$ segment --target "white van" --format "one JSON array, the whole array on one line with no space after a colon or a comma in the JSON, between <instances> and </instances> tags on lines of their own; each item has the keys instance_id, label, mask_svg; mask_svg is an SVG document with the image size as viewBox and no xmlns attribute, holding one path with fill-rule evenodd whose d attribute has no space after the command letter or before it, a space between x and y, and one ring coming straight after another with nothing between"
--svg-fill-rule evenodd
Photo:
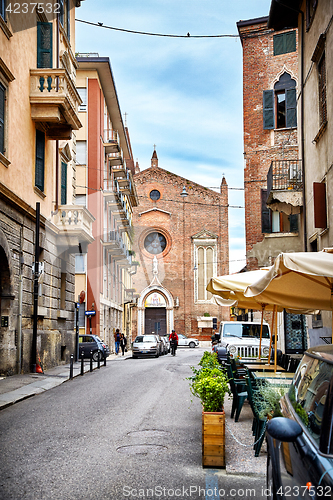
<instances>
[{"instance_id":1,"label":"white van","mask_svg":"<svg viewBox=\"0 0 333 500\"><path fill-rule=\"evenodd\" d=\"M259 351L261 322L250 322L224 321L220 323L219 333L220 337L220 347L227 347L228 352L234 357L239 356L242 360L249 361L259 357ZM270 335L270 329L268 324L264 321L263 326L261 348L261 358L268 358L269 353Z\"/></svg>"}]
</instances>

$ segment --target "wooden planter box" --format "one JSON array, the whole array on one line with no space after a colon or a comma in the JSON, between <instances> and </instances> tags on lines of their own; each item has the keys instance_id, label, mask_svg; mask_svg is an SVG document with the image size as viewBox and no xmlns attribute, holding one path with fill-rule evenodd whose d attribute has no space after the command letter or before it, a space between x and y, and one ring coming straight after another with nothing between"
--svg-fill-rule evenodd
<instances>
[{"instance_id":1,"label":"wooden planter box","mask_svg":"<svg viewBox=\"0 0 333 500\"><path fill-rule=\"evenodd\" d=\"M225 414L223 410L222 412L202 412L202 467L218 467L225 468Z\"/></svg>"}]
</instances>

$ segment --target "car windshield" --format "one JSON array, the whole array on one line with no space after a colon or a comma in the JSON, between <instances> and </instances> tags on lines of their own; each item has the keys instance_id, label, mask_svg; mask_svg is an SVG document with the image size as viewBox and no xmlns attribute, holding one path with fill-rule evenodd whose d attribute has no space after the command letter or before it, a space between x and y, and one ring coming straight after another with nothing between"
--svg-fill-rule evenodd
<instances>
[{"instance_id":1,"label":"car windshield","mask_svg":"<svg viewBox=\"0 0 333 500\"><path fill-rule=\"evenodd\" d=\"M143 336L137 336L135 340L136 343L142 342L146 342L151 343L156 342L156 338L153 336L149 335L145 335Z\"/></svg>"},{"instance_id":2,"label":"car windshield","mask_svg":"<svg viewBox=\"0 0 333 500\"><path fill-rule=\"evenodd\" d=\"M260 324L242 323L235 323L233 324L225 324L224 327L223 336L226 337L251 338L260 338L260 334L261 326ZM269 338L269 332L268 325L263 324L262 338L267 339Z\"/></svg>"}]
</instances>

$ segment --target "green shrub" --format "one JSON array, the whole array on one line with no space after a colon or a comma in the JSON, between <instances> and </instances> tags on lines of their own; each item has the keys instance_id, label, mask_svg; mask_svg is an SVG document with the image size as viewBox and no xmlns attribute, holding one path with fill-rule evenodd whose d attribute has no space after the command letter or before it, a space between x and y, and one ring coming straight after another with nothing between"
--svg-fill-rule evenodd
<instances>
[{"instance_id":1,"label":"green shrub","mask_svg":"<svg viewBox=\"0 0 333 500\"><path fill-rule=\"evenodd\" d=\"M190 389L192 394L200 399L203 407L203 410L207 412L217 412L222 410L226 393L230 394L227 377L225 371L218 362L217 354L206 351L205 352L199 363L200 368L191 367L194 376L188 378L190 381Z\"/></svg>"}]
</instances>

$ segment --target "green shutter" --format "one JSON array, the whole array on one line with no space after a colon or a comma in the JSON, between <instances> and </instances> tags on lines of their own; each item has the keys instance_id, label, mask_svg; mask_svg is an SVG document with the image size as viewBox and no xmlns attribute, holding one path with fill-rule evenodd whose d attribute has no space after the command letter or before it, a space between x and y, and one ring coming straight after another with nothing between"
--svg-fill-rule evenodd
<instances>
[{"instance_id":1,"label":"green shutter","mask_svg":"<svg viewBox=\"0 0 333 500\"><path fill-rule=\"evenodd\" d=\"M296 50L296 30L284 33L280 33L273 36L273 46L274 56L297 51Z\"/></svg>"},{"instance_id":2,"label":"green shutter","mask_svg":"<svg viewBox=\"0 0 333 500\"><path fill-rule=\"evenodd\" d=\"M5 88L0 82L0 151L3 155L4 151L4 134L5 114Z\"/></svg>"},{"instance_id":3,"label":"green shutter","mask_svg":"<svg viewBox=\"0 0 333 500\"><path fill-rule=\"evenodd\" d=\"M263 92L263 128L266 129L274 129L274 91L272 90L267 90Z\"/></svg>"},{"instance_id":4,"label":"green shutter","mask_svg":"<svg viewBox=\"0 0 333 500\"><path fill-rule=\"evenodd\" d=\"M70 0L66 0L67 9L66 10L66 14L67 18L66 20L67 30L66 32L68 40L70 40Z\"/></svg>"},{"instance_id":5,"label":"green shutter","mask_svg":"<svg viewBox=\"0 0 333 500\"><path fill-rule=\"evenodd\" d=\"M35 186L44 192L44 179L45 157L45 134L37 129L36 131L36 146L35 169Z\"/></svg>"},{"instance_id":6,"label":"green shutter","mask_svg":"<svg viewBox=\"0 0 333 500\"><path fill-rule=\"evenodd\" d=\"M66 205L67 203L67 165L65 162L61 162L61 205Z\"/></svg>"},{"instance_id":7,"label":"green shutter","mask_svg":"<svg viewBox=\"0 0 333 500\"><path fill-rule=\"evenodd\" d=\"M37 68L52 68L52 36L53 24L45 22L37 22Z\"/></svg>"},{"instance_id":8,"label":"green shutter","mask_svg":"<svg viewBox=\"0 0 333 500\"><path fill-rule=\"evenodd\" d=\"M273 42L274 56L279 55L284 53L284 34L277 34L273 36Z\"/></svg>"},{"instance_id":9,"label":"green shutter","mask_svg":"<svg viewBox=\"0 0 333 500\"><path fill-rule=\"evenodd\" d=\"M285 52L286 53L295 52L296 50L296 31L292 31L284 34Z\"/></svg>"},{"instance_id":10,"label":"green shutter","mask_svg":"<svg viewBox=\"0 0 333 500\"><path fill-rule=\"evenodd\" d=\"M298 231L298 214L292 214L289 216L290 226L290 232L293 233L297 233Z\"/></svg>"},{"instance_id":11,"label":"green shutter","mask_svg":"<svg viewBox=\"0 0 333 500\"><path fill-rule=\"evenodd\" d=\"M271 227L271 210L267 207L266 203L267 197L267 190L265 189L261 189L261 209L262 229L262 233L270 233L272 232Z\"/></svg>"},{"instance_id":12,"label":"green shutter","mask_svg":"<svg viewBox=\"0 0 333 500\"><path fill-rule=\"evenodd\" d=\"M297 108L296 93L296 89L294 88L286 90L286 127L289 128L293 128L297 127Z\"/></svg>"}]
</instances>

